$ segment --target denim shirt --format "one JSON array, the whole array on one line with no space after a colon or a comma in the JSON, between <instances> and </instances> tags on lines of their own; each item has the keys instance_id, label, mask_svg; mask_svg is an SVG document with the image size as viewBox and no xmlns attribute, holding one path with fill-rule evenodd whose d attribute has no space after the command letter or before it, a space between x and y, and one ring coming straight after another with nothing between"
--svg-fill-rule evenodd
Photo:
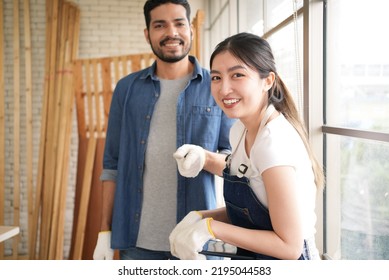
<instances>
[{"instance_id":1,"label":"denim shirt","mask_svg":"<svg viewBox=\"0 0 389 280\"><path fill-rule=\"evenodd\" d=\"M111 247L115 249L125 249L135 246L138 235L142 202L143 178L146 150L151 118L160 93L160 85L159 80L155 73L156 63L150 67L129 75L121 79L115 88L111 103L106 139L101 180L111 180L116 181L116 187L112 220L112 234ZM201 146L205 149L214 152L229 153L230 149L229 138L229 131L234 120L228 118L217 105L210 92L210 75L208 71L200 66L197 60L190 56L190 61L195 65L192 77L184 90L180 94L177 101L177 137L176 142L177 148L184 144L192 144ZM196 178L184 178L177 172L177 222L181 220L189 211L216 208L216 201L214 175L203 170ZM163 163L160 168L164 168Z\"/></svg>"}]
</instances>

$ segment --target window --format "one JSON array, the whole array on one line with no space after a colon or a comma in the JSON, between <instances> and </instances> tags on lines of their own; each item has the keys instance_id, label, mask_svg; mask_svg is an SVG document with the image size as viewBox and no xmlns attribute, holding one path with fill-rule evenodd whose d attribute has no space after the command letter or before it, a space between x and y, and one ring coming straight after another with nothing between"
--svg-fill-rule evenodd
<instances>
[{"instance_id":1,"label":"window","mask_svg":"<svg viewBox=\"0 0 389 280\"><path fill-rule=\"evenodd\" d=\"M244 1L239 1L239 31L244 32L249 32L266 37L271 45L278 69L277 70L283 80L291 91L298 106L302 111L302 69L303 63L302 59L303 33L303 23L302 16L297 17L297 10L302 7L303 1L277 0L268 1L266 0L248 0ZM259 7L255 10L253 7Z\"/></svg>"},{"instance_id":2,"label":"window","mask_svg":"<svg viewBox=\"0 0 389 280\"><path fill-rule=\"evenodd\" d=\"M389 40L386 35L389 18L386 13L389 9L389 2L385 0L321 0L317 1L301 0L212 0L213 11L209 27L211 42L239 32L250 32L266 37L271 44L278 67L278 72L292 92L307 125L315 152L325 167L327 185L322 197L318 198L317 212L318 218L316 239L318 247L324 258L339 259L389 259L389 154Z\"/></svg>"},{"instance_id":3,"label":"window","mask_svg":"<svg viewBox=\"0 0 389 280\"><path fill-rule=\"evenodd\" d=\"M389 178L388 174L389 164L389 81L387 74L389 39L384 36L389 22L386 12L389 7L389 2L382 0L373 0L368 2L360 0L331 0L327 2L326 30L327 42L325 46L327 54L326 89L325 100L326 104L325 117L326 123L323 130L326 134L326 165L327 169L326 210L326 254L333 259L389 259Z\"/></svg>"}]
</instances>

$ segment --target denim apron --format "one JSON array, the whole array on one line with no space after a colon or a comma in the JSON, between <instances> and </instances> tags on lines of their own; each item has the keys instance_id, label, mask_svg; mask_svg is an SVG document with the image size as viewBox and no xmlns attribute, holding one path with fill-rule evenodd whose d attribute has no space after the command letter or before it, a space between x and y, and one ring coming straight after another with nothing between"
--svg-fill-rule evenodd
<instances>
[{"instance_id":1,"label":"denim apron","mask_svg":"<svg viewBox=\"0 0 389 280\"><path fill-rule=\"evenodd\" d=\"M268 209L261 203L251 188L250 185L249 179L241 174L243 176L230 175L230 165L234 154L233 152L229 158L228 158L226 167L223 172L224 185L223 188L223 193L226 206L227 214L232 224L243 228L272 231L273 229ZM237 255L241 255L251 257L255 259L270 260L276 260L277 258L249 251L238 247L237 251ZM302 248L302 253L298 260L310 259L310 240L304 240L304 248ZM274 111L274 107L270 105L267 110L264 120L261 124L260 129L263 127L267 120ZM245 130L238 144L238 147L243 137ZM315 245L313 249L316 249Z\"/></svg>"}]
</instances>

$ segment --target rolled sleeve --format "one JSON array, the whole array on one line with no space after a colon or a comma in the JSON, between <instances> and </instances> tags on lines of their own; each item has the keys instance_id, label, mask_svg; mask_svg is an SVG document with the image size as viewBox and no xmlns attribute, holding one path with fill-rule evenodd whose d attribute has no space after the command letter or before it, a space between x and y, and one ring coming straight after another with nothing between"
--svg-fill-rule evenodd
<instances>
[{"instance_id":1,"label":"rolled sleeve","mask_svg":"<svg viewBox=\"0 0 389 280\"><path fill-rule=\"evenodd\" d=\"M115 170L103 169L101 174L100 179L102 181L112 181L116 182L117 174L117 170Z\"/></svg>"}]
</instances>

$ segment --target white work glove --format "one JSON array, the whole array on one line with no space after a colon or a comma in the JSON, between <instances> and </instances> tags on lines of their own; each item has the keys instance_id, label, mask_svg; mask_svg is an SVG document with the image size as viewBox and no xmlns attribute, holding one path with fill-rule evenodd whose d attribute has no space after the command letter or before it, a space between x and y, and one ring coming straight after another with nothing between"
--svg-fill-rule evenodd
<instances>
[{"instance_id":1,"label":"white work glove","mask_svg":"<svg viewBox=\"0 0 389 280\"><path fill-rule=\"evenodd\" d=\"M205 151L202 147L195 145L185 144L180 147L177 150L173 155L177 162L179 171L182 176L187 177L196 177L203 168L205 163L206 157Z\"/></svg>"},{"instance_id":2,"label":"white work glove","mask_svg":"<svg viewBox=\"0 0 389 280\"><path fill-rule=\"evenodd\" d=\"M176 239L177 235L181 234L181 231L187 228L202 219L202 216L200 212L196 211L191 211L178 223L169 235L170 249L173 255L175 254L175 249L173 246L173 241Z\"/></svg>"},{"instance_id":3,"label":"white work glove","mask_svg":"<svg viewBox=\"0 0 389 280\"><path fill-rule=\"evenodd\" d=\"M199 254L203 249L204 244L211 239L216 239L210 227L210 222L213 218L206 218L184 228L179 229L179 231L175 234L174 238L169 238L171 250L171 254L182 260L205 260L206 256Z\"/></svg>"},{"instance_id":4,"label":"white work glove","mask_svg":"<svg viewBox=\"0 0 389 280\"><path fill-rule=\"evenodd\" d=\"M111 231L101 231L103 232L99 232L98 237L97 243L94 251L93 258L95 260L113 260L114 252L115 251L111 249Z\"/></svg>"},{"instance_id":5,"label":"white work glove","mask_svg":"<svg viewBox=\"0 0 389 280\"><path fill-rule=\"evenodd\" d=\"M200 212L196 211L191 211L178 223L170 234L169 237L170 244L172 244L172 241L175 240L176 236L184 229L185 229L191 225L201 220L202 218L202 216ZM171 250L173 253L174 249L171 245Z\"/></svg>"}]
</instances>

